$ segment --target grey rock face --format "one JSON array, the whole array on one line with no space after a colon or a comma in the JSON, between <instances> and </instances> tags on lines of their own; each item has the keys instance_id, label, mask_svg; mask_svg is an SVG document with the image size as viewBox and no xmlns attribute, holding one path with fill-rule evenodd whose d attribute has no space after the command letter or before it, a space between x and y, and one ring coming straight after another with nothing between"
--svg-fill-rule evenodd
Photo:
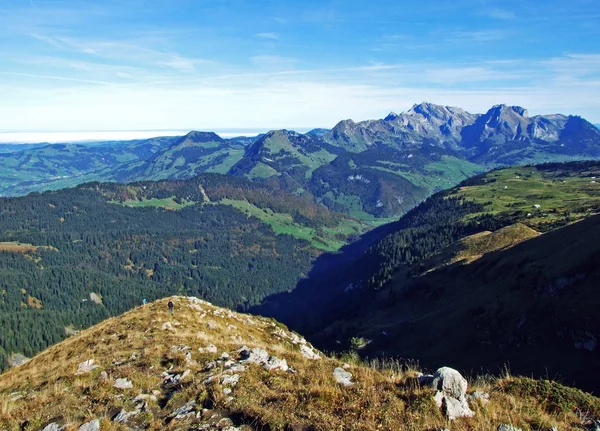
<instances>
[{"instance_id":1,"label":"grey rock face","mask_svg":"<svg viewBox=\"0 0 600 431\"><path fill-rule=\"evenodd\" d=\"M99 419L95 419L91 421L84 424L79 427L78 431L99 431L100 429L100 421Z\"/></svg>"},{"instance_id":2,"label":"grey rock face","mask_svg":"<svg viewBox=\"0 0 600 431\"><path fill-rule=\"evenodd\" d=\"M338 367L334 369L333 375L337 383L341 384L345 386L350 386L354 385L354 382L352 382L352 374L349 372L340 367Z\"/></svg>"},{"instance_id":3,"label":"grey rock face","mask_svg":"<svg viewBox=\"0 0 600 431\"><path fill-rule=\"evenodd\" d=\"M62 431L66 428L64 426L60 426L56 423L50 423L41 430L42 431Z\"/></svg>"},{"instance_id":4,"label":"grey rock face","mask_svg":"<svg viewBox=\"0 0 600 431\"><path fill-rule=\"evenodd\" d=\"M469 407L466 393L468 385L467 382L458 371L448 367L443 367L438 369L433 378L432 385L437 392L434 398L438 406L447 417L451 420L461 417L470 417L474 416L474 412Z\"/></svg>"}]
</instances>

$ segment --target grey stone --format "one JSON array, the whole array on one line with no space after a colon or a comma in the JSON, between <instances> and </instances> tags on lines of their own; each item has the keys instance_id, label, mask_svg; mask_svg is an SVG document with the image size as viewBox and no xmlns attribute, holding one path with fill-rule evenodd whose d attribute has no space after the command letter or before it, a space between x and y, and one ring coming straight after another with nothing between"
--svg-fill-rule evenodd
<instances>
[{"instance_id":1,"label":"grey stone","mask_svg":"<svg viewBox=\"0 0 600 431\"><path fill-rule=\"evenodd\" d=\"M334 369L333 375L337 383L341 384L345 386L351 386L354 384L351 380L352 378L352 374L346 371L342 368L338 367Z\"/></svg>"},{"instance_id":2,"label":"grey stone","mask_svg":"<svg viewBox=\"0 0 600 431\"><path fill-rule=\"evenodd\" d=\"M78 431L99 431L100 429L100 421L99 419L95 419L91 421L84 424L79 427Z\"/></svg>"},{"instance_id":3,"label":"grey stone","mask_svg":"<svg viewBox=\"0 0 600 431\"><path fill-rule=\"evenodd\" d=\"M259 364L261 365L267 362L269 358L269 354L265 350L258 348L249 349L248 347L244 346L239 351L241 359L240 362L245 362Z\"/></svg>"},{"instance_id":4,"label":"grey stone","mask_svg":"<svg viewBox=\"0 0 600 431\"><path fill-rule=\"evenodd\" d=\"M237 385L238 381L239 381L240 377L237 373L232 375L225 375L221 380L221 384L224 386L233 386Z\"/></svg>"},{"instance_id":5,"label":"grey stone","mask_svg":"<svg viewBox=\"0 0 600 431\"><path fill-rule=\"evenodd\" d=\"M287 371L289 368L285 359L281 359L274 356L270 356L269 353L262 349L258 348L249 349L248 347L244 346L239 351L241 359L239 362L242 364L247 363L254 363L263 366L268 371L276 370Z\"/></svg>"},{"instance_id":6,"label":"grey stone","mask_svg":"<svg viewBox=\"0 0 600 431\"><path fill-rule=\"evenodd\" d=\"M195 411L196 405L196 400L192 400L187 403L179 408L175 409L171 415L173 417L175 417L175 419L180 419Z\"/></svg>"},{"instance_id":7,"label":"grey stone","mask_svg":"<svg viewBox=\"0 0 600 431\"><path fill-rule=\"evenodd\" d=\"M439 368L433 377L432 386L438 391L443 392L444 396L449 396L458 399L465 397L468 384L467 382L458 371L448 367Z\"/></svg>"},{"instance_id":8,"label":"grey stone","mask_svg":"<svg viewBox=\"0 0 600 431\"><path fill-rule=\"evenodd\" d=\"M461 417L472 417L476 414L469 407L466 394L468 383L457 370L447 367L442 367L436 371L431 384L437 392L434 398L438 406L447 417L451 420Z\"/></svg>"},{"instance_id":9,"label":"grey stone","mask_svg":"<svg viewBox=\"0 0 600 431\"><path fill-rule=\"evenodd\" d=\"M270 356L269 359L263 366L267 371L278 370L280 370L284 372L288 370L289 368L285 359L281 359L274 356Z\"/></svg>"},{"instance_id":10,"label":"grey stone","mask_svg":"<svg viewBox=\"0 0 600 431\"><path fill-rule=\"evenodd\" d=\"M113 418L113 422L122 423L122 424L126 423L129 419L139 414L139 411L130 411L130 412L123 410L122 410Z\"/></svg>"},{"instance_id":11,"label":"grey stone","mask_svg":"<svg viewBox=\"0 0 600 431\"><path fill-rule=\"evenodd\" d=\"M133 385L131 381L125 378L119 378L115 380L114 387L120 389L129 389L133 388Z\"/></svg>"},{"instance_id":12,"label":"grey stone","mask_svg":"<svg viewBox=\"0 0 600 431\"><path fill-rule=\"evenodd\" d=\"M217 347L213 344L208 344L206 347L198 349L200 353L217 353Z\"/></svg>"},{"instance_id":13,"label":"grey stone","mask_svg":"<svg viewBox=\"0 0 600 431\"><path fill-rule=\"evenodd\" d=\"M66 428L64 426L60 426L56 423L53 422L45 426L41 431L62 431Z\"/></svg>"},{"instance_id":14,"label":"grey stone","mask_svg":"<svg viewBox=\"0 0 600 431\"><path fill-rule=\"evenodd\" d=\"M320 360L321 358L319 354L312 348L305 344L301 344L300 349L302 355L308 359L313 360Z\"/></svg>"},{"instance_id":15,"label":"grey stone","mask_svg":"<svg viewBox=\"0 0 600 431\"><path fill-rule=\"evenodd\" d=\"M498 426L497 431L522 431L521 429L508 424L502 424Z\"/></svg>"},{"instance_id":16,"label":"grey stone","mask_svg":"<svg viewBox=\"0 0 600 431\"><path fill-rule=\"evenodd\" d=\"M81 375L89 373L94 370L100 367L96 364L94 359L90 359L88 360L83 362L78 365L78 369L75 375Z\"/></svg>"}]
</instances>

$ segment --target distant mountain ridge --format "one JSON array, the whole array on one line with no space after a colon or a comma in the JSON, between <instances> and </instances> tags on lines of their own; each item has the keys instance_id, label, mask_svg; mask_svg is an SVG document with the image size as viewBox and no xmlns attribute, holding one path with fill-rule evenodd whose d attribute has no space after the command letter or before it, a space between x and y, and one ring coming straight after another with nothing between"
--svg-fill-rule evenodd
<instances>
[{"instance_id":1,"label":"distant mountain ridge","mask_svg":"<svg viewBox=\"0 0 600 431\"><path fill-rule=\"evenodd\" d=\"M519 106L495 105L483 114L474 114L457 107L444 106L423 102L400 114L391 113L382 119L361 121L342 120L330 130L315 129L303 134L287 130L275 130L253 138L223 139L214 133L193 131L182 137L153 139L122 144L90 147L69 146L62 148L50 146L0 155L0 194L14 195L69 186L92 180L127 182L132 181L187 178L206 172L242 176L297 195L335 210L366 220L399 216L433 193L451 187L472 175L496 166L600 158L600 130L580 117L559 114L529 116L527 110Z\"/></svg>"}]
</instances>

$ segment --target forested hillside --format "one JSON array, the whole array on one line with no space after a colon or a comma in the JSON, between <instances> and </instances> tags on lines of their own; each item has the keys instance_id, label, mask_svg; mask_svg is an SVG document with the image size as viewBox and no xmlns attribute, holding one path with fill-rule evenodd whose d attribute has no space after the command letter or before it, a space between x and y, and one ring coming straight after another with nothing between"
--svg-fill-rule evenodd
<instances>
[{"instance_id":1,"label":"forested hillside","mask_svg":"<svg viewBox=\"0 0 600 431\"><path fill-rule=\"evenodd\" d=\"M359 234L362 228L358 222L292 196L274 194L267 188L239 178L207 174L190 180L138 183L126 185L91 183L71 189L0 200L0 367L5 368L8 352L20 352L28 356L63 339L70 330L82 328L139 304L145 298L150 300L176 293L193 294L227 307L245 309L271 294L293 289L298 279L308 272L312 259L324 249L334 249L342 245L348 236Z\"/></svg>"}]
</instances>

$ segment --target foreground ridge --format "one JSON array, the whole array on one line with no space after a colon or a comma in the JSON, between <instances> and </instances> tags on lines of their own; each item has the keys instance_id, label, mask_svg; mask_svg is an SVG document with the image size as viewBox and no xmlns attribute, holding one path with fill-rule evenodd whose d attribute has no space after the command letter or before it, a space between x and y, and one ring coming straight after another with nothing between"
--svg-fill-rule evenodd
<instances>
[{"instance_id":1,"label":"foreground ridge","mask_svg":"<svg viewBox=\"0 0 600 431\"><path fill-rule=\"evenodd\" d=\"M475 378L470 385L456 370L444 366L433 375L425 375L394 362L362 364L352 357L330 358L315 349L303 338L272 319L232 312L196 298L176 296L151 303L99 324L41 353L27 363L0 376L0 429L13 430L214 430L295 429L302 430L359 429L364 430L387 429L405 430L450 428L454 430L481 429L570 429L577 424L585 426L600 415L600 400L583 392L550 382L505 376L501 378ZM170 317L167 304L171 300L175 306L174 315Z\"/></svg>"}]
</instances>

